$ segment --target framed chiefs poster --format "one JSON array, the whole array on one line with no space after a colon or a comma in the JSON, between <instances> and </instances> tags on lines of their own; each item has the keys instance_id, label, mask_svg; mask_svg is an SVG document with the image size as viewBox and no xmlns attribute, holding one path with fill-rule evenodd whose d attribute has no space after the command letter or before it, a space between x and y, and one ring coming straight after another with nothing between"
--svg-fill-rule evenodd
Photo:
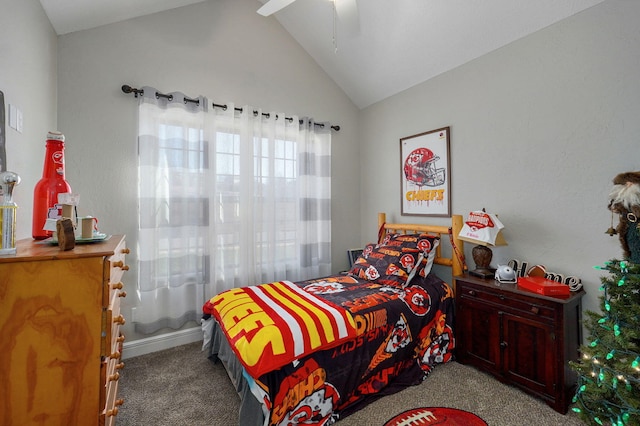
<instances>
[{"instance_id":1,"label":"framed chiefs poster","mask_svg":"<svg viewBox=\"0 0 640 426\"><path fill-rule=\"evenodd\" d=\"M450 136L450 127L442 128L406 137L400 139L401 163L401 215L451 217Z\"/></svg>"}]
</instances>

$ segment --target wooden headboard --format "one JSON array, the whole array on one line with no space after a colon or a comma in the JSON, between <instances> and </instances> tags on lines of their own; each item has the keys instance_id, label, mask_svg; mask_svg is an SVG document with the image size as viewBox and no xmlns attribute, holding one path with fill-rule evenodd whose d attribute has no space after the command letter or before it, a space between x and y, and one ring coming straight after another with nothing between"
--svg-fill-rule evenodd
<instances>
[{"instance_id":1,"label":"wooden headboard","mask_svg":"<svg viewBox=\"0 0 640 426\"><path fill-rule=\"evenodd\" d=\"M451 222L451 226L447 226L416 224L408 224L386 223L386 213L378 213L379 242L381 242L387 234L404 234L417 233L421 232L440 235L441 239L441 243L436 249L436 256L433 263L452 267L452 276L462 275L465 269L464 254L464 242L458 238L458 236L463 225L463 219L461 215L452 215ZM450 241L452 246L451 257L442 257L442 246L444 241Z\"/></svg>"}]
</instances>

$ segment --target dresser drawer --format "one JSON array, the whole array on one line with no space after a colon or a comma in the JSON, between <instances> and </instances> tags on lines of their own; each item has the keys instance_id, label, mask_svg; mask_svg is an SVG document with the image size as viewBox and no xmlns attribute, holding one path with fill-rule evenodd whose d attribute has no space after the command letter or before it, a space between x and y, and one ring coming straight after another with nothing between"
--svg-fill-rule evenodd
<instances>
[{"instance_id":1,"label":"dresser drawer","mask_svg":"<svg viewBox=\"0 0 640 426\"><path fill-rule=\"evenodd\" d=\"M105 311L104 330L103 351L102 355L106 357L110 356L115 352L120 352L120 348L121 344L124 339L120 332L120 327L125 324L126 321L120 311L120 298L116 297L115 302Z\"/></svg>"},{"instance_id":2,"label":"dresser drawer","mask_svg":"<svg viewBox=\"0 0 640 426\"><path fill-rule=\"evenodd\" d=\"M106 381L103 390L100 407L102 408L101 416L104 420L100 424L109 425L114 424L119 410L119 406L125 402L121 399L117 399L117 395L120 378L120 371L124 364L118 360L112 359L105 363L107 374L105 378Z\"/></svg>"},{"instance_id":3,"label":"dresser drawer","mask_svg":"<svg viewBox=\"0 0 640 426\"><path fill-rule=\"evenodd\" d=\"M486 286L481 286L459 281L457 282L459 297L465 300L470 300L487 303L494 305L499 309L505 310L520 315L548 322L554 321L555 316L555 306L551 303L547 304L545 300L529 297L518 294L507 293L500 288L492 289Z\"/></svg>"},{"instance_id":4,"label":"dresser drawer","mask_svg":"<svg viewBox=\"0 0 640 426\"><path fill-rule=\"evenodd\" d=\"M110 388L113 388L113 384L119 380L125 363L117 356L107 358L102 362L101 369L101 382L100 405L101 409L102 409L108 406Z\"/></svg>"},{"instance_id":5,"label":"dresser drawer","mask_svg":"<svg viewBox=\"0 0 640 426\"><path fill-rule=\"evenodd\" d=\"M125 262L126 254L130 253L126 247L124 238L116 247L113 255L108 258L105 263L105 280L103 296L103 303L105 307L103 318L103 327L101 349L101 356L107 357L116 352L119 352L123 337L120 334L120 327L126 322L120 311L121 298L126 297L126 292L123 284L121 280L125 271L129 269Z\"/></svg>"},{"instance_id":6,"label":"dresser drawer","mask_svg":"<svg viewBox=\"0 0 640 426\"><path fill-rule=\"evenodd\" d=\"M122 292L124 287L122 283L122 278L125 271L129 270L129 267L126 263L126 256L129 252L124 239L123 239L114 251L113 255L109 257L105 263L105 283L103 300L105 308L113 298L115 293Z\"/></svg>"},{"instance_id":7,"label":"dresser drawer","mask_svg":"<svg viewBox=\"0 0 640 426\"><path fill-rule=\"evenodd\" d=\"M117 396L119 381L117 381L112 383L108 391L107 402L104 414L105 416L105 426L115 425L120 406L124 403L124 399L118 399Z\"/></svg>"}]
</instances>

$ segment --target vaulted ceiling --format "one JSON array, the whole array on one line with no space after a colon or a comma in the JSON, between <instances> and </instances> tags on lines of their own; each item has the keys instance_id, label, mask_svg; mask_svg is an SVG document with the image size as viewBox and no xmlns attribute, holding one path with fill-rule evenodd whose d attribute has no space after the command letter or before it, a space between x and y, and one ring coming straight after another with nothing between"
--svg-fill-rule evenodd
<instances>
[{"instance_id":1,"label":"vaulted ceiling","mask_svg":"<svg viewBox=\"0 0 640 426\"><path fill-rule=\"evenodd\" d=\"M265 19L276 19L335 81L359 108L363 108L454 68L604 1L601 0L298 0ZM60 35L204 1L216 0L88 0L40 0L56 32ZM357 5L357 15L347 15L340 6L340 1L349 1ZM239 1L254 1L256 12L266 0L234 0Z\"/></svg>"}]
</instances>

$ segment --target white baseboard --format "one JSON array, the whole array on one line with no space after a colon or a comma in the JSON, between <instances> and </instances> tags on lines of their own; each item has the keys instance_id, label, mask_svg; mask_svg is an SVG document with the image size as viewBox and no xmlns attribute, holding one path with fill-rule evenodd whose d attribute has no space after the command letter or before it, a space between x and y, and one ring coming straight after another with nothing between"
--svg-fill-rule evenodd
<instances>
[{"instance_id":1,"label":"white baseboard","mask_svg":"<svg viewBox=\"0 0 640 426\"><path fill-rule=\"evenodd\" d=\"M130 358L172 348L178 346L203 340L202 331L200 327L196 327L174 332L123 343L123 352L122 359Z\"/></svg>"}]
</instances>

